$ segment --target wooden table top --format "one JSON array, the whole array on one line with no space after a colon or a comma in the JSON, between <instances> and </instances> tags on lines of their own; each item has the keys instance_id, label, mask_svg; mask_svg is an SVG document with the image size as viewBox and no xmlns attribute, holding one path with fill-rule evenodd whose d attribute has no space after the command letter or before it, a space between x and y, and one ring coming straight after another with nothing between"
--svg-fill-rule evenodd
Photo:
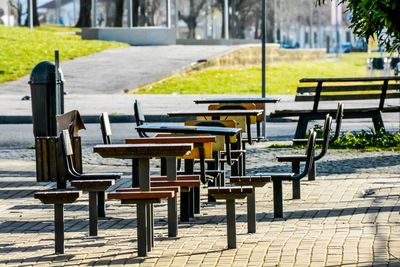
<instances>
[{"instance_id":1,"label":"wooden table top","mask_svg":"<svg viewBox=\"0 0 400 267\"><path fill-rule=\"evenodd\" d=\"M202 116L255 116L259 115L263 113L263 110L233 110L227 109L229 110L207 110L203 111L183 112L172 112L166 114L170 117L171 117Z\"/></svg>"},{"instance_id":2,"label":"wooden table top","mask_svg":"<svg viewBox=\"0 0 400 267\"><path fill-rule=\"evenodd\" d=\"M279 97L252 97L236 97L234 98L223 98L207 99L195 100L193 101L197 104L213 104L218 103L222 104L229 103L275 103L281 100L280 99Z\"/></svg>"},{"instance_id":3,"label":"wooden table top","mask_svg":"<svg viewBox=\"0 0 400 267\"><path fill-rule=\"evenodd\" d=\"M121 158L125 159L134 158L140 158L163 157L171 157L175 156L176 157L183 156L190 152L193 148L193 144L184 143L182 144L121 144L99 145L94 146L93 151L99 154L105 158Z\"/></svg>"},{"instance_id":4,"label":"wooden table top","mask_svg":"<svg viewBox=\"0 0 400 267\"><path fill-rule=\"evenodd\" d=\"M135 128L137 131L146 132L156 132L163 133L161 132L172 133L197 134L209 134L213 135L234 136L241 132L241 128L220 127L198 126L185 126L181 125L177 126L161 125L142 125Z\"/></svg>"},{"instance_id":5,"label":"wooden table top","mask_svg":"<svg viewBox=\"0 0 400 267\"><path fill-rule=\"evenodd\" d=\"M211 143L216 142L216 137L214 136L172 136L170 137L161 137L139 138L131 138L124 140L128 144L152 144L150 143L157 144L169 144L190 143L196 144L205 143Z\"/></svg>"}]
</instances>

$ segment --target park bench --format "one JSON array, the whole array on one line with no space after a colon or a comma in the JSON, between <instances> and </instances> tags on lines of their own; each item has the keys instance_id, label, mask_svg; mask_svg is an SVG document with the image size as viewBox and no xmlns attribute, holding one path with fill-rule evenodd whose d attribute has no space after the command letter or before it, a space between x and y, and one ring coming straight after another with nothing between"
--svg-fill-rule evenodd
<instances>
[{"instance_id":1,"label":"park bench","mask_svg":"<svg viewBox=\"0 0 400 267\"><path fill-rule=\"evenodd\" d=\"M208 187L208 194L212 196L216 199L222 199L226 201L227 226L227 233L228 249L232 249L236 248L236 224L235 199L245 199L248 195L253 193L253 188L244 186L245 187L241 187Z\"/></svg>"},{"instance_id":2,"label":"park bench","mask_svg":"<svg viewBox=\"0 0 400 267\"><path fill-rule=\"evenodd\" d=\"M274 212L274 218L283 218L283 206L282 183L284 181L291 181L292 185L293 195L300 194L296 191L300 190L300 180L307 175L313 163L313 158L315 146L316 138L316 134L311 128L310 133L308 140L306 151L306 161L305 166L302 172L297 174L292 172L293 173L261 173L256 175L250 176L246 176L232 177L230 178L251 179L255 177L263 177L270 178L273 183L273 190Z\"/></svg>"},{"instance_id":3,"label":"park bench","mask_svg":"<svg viewBox=\"0 0 400 267\"><path fill-rule=\"evenodd\" d=\"M296 131L295 138L299 139L304 138L308 123L311 120L323 119L328 114L334 114L337 112L333 109L319 109L320 101L346 101L357 100L364 105L361 107L348 107L355 103L349 104L344 113L344 119L348 119L371 118L375 129L375 131L384 130L384 123L382 117L382 113L387 113L400 112L400 106L398 103L393 105L385 105L385 99L400 99L400 84L388 83L391 82L400 81L400 77L365 77L363 78L304 78L299 81L302 83L316 83L316 85L310 86L301 86L297 88L297 93L295 99L296 102L313 102L313 109L297 110L276 110L270 114L270 118L281 117L299 117ZM376 100L376 103L371 104L365 100ZM380 81L383 84L375 84Z\"/></svg>"},{"instance_id":4,"label":"park bench","mask_svg":"<svg viewBox=\"0 0 400 267\"><path fill-rule=\"evenodd\" d=\"M313 155L313 161L312 165L309 170L308 175L308 180L315 180L316 174L316 162L325 156L328 150L332 119L333 118L328 115L327 114L324 125L323 142L322 146L321 151L317 156ZM292 166L292 172L298 174L300 173L300 163L307 160L307 155L300 155L296 154L294 155L278 155L277 158L278 162L291 162ZM292 191L294 192L293 199L300 199L300 189Z\"/></svg>"},{"instance_id":5,"label":"park bench","mask_svg":"<svg viewBox=\"0 0 400 267\"><path fill-rule=\"evenodd\" d=\"M54 221L55 243L55 254L64 254L64 204L71 203L75 202L75 201L80 195L80 191L66 191L58 190L56 191L50 191L38 192L34 194L34 198L40 200L44 204L54 204Z\"/></svg>"},{"instance_id":6,"label":"park bench","mask_svg":"<svg viewBox=\"0 0 400 267\"><path fill-rule=\"evenodd\" d=\"M97 190L97 213L98 217L105 217L105 190L98 190L98 185L94 182L97 180L114 180L119 179L122 175L122 173L80 173L75 170L73 162L73 153L70 136L68 130L63 130L60 135L60 146L61 156L60 160L63 167L59 169L60 175L59 179L57 182L58 188L62 189L66 188L66 181L79 181L83 180L92 181L93 185L93 188ZM85 186L85 191L91 191L89 186L87 182Z\"/></svg>"}]
</instances>

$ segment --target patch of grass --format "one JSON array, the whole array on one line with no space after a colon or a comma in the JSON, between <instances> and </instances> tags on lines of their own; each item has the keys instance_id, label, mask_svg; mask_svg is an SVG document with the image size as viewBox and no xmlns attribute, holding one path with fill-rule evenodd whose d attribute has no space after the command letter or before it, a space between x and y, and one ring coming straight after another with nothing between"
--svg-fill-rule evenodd
<instances>
[{"instance_id":1,"label":"patch of grass","mask_svg":"<svg viewBox=\"0 0 400 267\"><path fill-rule=\"evenodd\" d=\"M363 131L356 133L349 132L341 136L330 145L330 147L338 149L357 149L370 150L389 149L400 150L400 133L389 133L382 130L375 132L371 129L370 131L361 130Z\"/></svg>"},{"instance_id":2,"label":"patch of grass","mask_svg":"<svg viewBox=\"0 0 400 267\"><path fill-rule=\"evenodd\" d=\"M261 72L260 67L250 67L252 68L228 69L208 69L200 71L193 71L172 76L161 81L141 87L133 92L137 94L170 94L174 93L181 94L260 94L261 90ZM277 65L267 66L267 94L295 94L298 81L304 77L339 77L364 76L368 73L365 64L366 58L374 56L373 54L361 53L343 54L341 58L330 57L320 60L301 61L293 63L283 62Z\"/></svg>"},{"instance_id":3,"label":"patch of grass","mask_svg":"<svg viewBox=\"0 0 400 267\"><path fill-rule=\"evenodd\" d=\"M79 29L70 27L50 26L38 27L31 31L25 27L8 27L0 25L0 42L1 46L0 53L0 83L7 81L14 80L28 74L36 64L42 61L54 61L54 50L60 50L60 60L67 60L112 48L128 46L127 44L112 42L85 40L81 40L81 37L73 34L65 34L69 32L79 31Z\"/></svg>"}]
</instances>

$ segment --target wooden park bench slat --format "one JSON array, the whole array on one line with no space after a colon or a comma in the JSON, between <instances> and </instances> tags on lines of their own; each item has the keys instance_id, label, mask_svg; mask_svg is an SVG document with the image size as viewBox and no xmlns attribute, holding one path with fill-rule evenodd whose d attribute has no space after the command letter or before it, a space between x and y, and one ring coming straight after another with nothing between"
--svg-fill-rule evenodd
<instances>
[{"instance_id":1,"label":"wooden park bench slat","mask_svg":"<svg viewBox=\"0 0 400 267\"><path fill-rule=\"evenodd\" d=\"M141 200L160 199L166 199L173 198L175 195L174 191L138 191L132 192L128 191L130 192L111 192L107 194L107 198L109 199L124 200Z\"/></svg>"},{"instance_id":2,"label":"wooden park bench slat","mask_svg":"<svg viewBox=\"0 0 400 267\"><path fill-rule=\"evenodd\" d=\"M175 186L164 186L160 187L152 187L151 186L150 191L174 191L175 193L179 192L179 188L181 187ZM116 192L136 192L141 191L141 189L137 187L135 188L120 188L116 189Z\"/></svg>"},{"instance_id":3,"label":"wooden park bench slat","mask_svg":"<svg viewBox=\"0 0 400 267\"><path fill-rule=\"evenodd\" d=\"M324 92L339 92L358 91L381 91L383 85L379 84L371 84L369 85L335 85L325 86L323 87ZM315 86L299 86L297 89L297 93L303 94L306 93L313 93L315 92L317 87ZM400 85L398 84L389 84L387 89L399 89Z\"/></svg>"},{"instance_id":4,"label":"wooden park bench slat","mask_svg":"<svg viewBox=\"0 0 400 267\"><path fill-rule=\"evenodd\" d=\"M337 95L339 94L325 95L321 95L320 97L320 101L334 101L339 100L337 101L346 100L366 100L379 99L381 95L382 94L374 94L368 93L370 94L345 94ZM315 96L311 95L296 95L295 100L296 101L314 101ZM391 99L400 98L400 93L398 92L394 92L396 93L387 93L386 95L386 99Z\"/></svg>"}]
</instances>

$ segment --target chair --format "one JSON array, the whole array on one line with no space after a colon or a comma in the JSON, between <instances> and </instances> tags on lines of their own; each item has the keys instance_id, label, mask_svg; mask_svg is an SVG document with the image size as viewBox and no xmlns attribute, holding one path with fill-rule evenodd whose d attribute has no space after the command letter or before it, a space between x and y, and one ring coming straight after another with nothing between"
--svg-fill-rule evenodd
<instances>
[{"instance_id":1,"label":"chair","mask_svg":"<svg viewBox=\"0 0 400 267\"><path fill-rule=\"evenodd\" d=\"M283 210L282 181L292 181L293 193L295 195L300 193L296 192L300 190L300 180L307 175L313 163L314 150L316 139L316 133L311 129L308 141L306 151L306 161L305 166L302 172L297 174L295 173L262 173L257 175L251 176L238 176L237 178L246 179L251 179L255 177L270 177L273 183L273 188L274 210L274 218L283 218Z\"/></svg>"},{"instance_id":2,"label":"chair","mask_svg":"<svg viewBox=\"0 0 400 267\"><path fill-rule=\"evenodd\" d=\"M316 174L316 161L320 160L327 153L330 139L329 139L331 128L332 121L332 117L327 114L326 117L324 124L324 132L322 142L322 147L321 151L318 155L313 157L313 163L309 171L308 176L308 180L315 180ZM301 172L300 171L300 163L306 161L306 155L278 155L276 159L280 162L291 162L292 164L292 172L297 173ZM292 197L295 199L300 199L300 195L296 195Z\"/></svg>"},{"instance_id":3,"label":"chair","mask_svg":"<svg viewBox=\"0 0 400 267\"><path fill-rule=\"evenodd\" d=\"M335 132L333 137L330 137L329 143L333 143L340 135L341 128L341 124L343 119L344 113L344 104L340 102L339 101L336 113L335 120L336 125ZM306 145L307 143L307 139L293 139L293 145ZM317 144L323 144L324 140L324 139L317 138L316 141Z\"/></svg>"},{"instance_id":4,"label":"chair","mask_svg":"<svg viewBox=\"0 0 400 267\"><path fill-rule=\"evenodd\" d=\"M60 142L62 154L62 166L64 167L60 172L60 179L64 178L64 180L58 182L58 184L65 184L66 180L72 181L77 180L114 180L119 179L122 175L122 173L80 173L75 170L73 163L73 153L70 136L68 130L63 130L60 135ZM98 217L105 217L105 194L104 190L102 191L98 191L97 198L98 196ZM65 187L65 185L61 185L61 187Z\"/></svg>"}]
</instances>

